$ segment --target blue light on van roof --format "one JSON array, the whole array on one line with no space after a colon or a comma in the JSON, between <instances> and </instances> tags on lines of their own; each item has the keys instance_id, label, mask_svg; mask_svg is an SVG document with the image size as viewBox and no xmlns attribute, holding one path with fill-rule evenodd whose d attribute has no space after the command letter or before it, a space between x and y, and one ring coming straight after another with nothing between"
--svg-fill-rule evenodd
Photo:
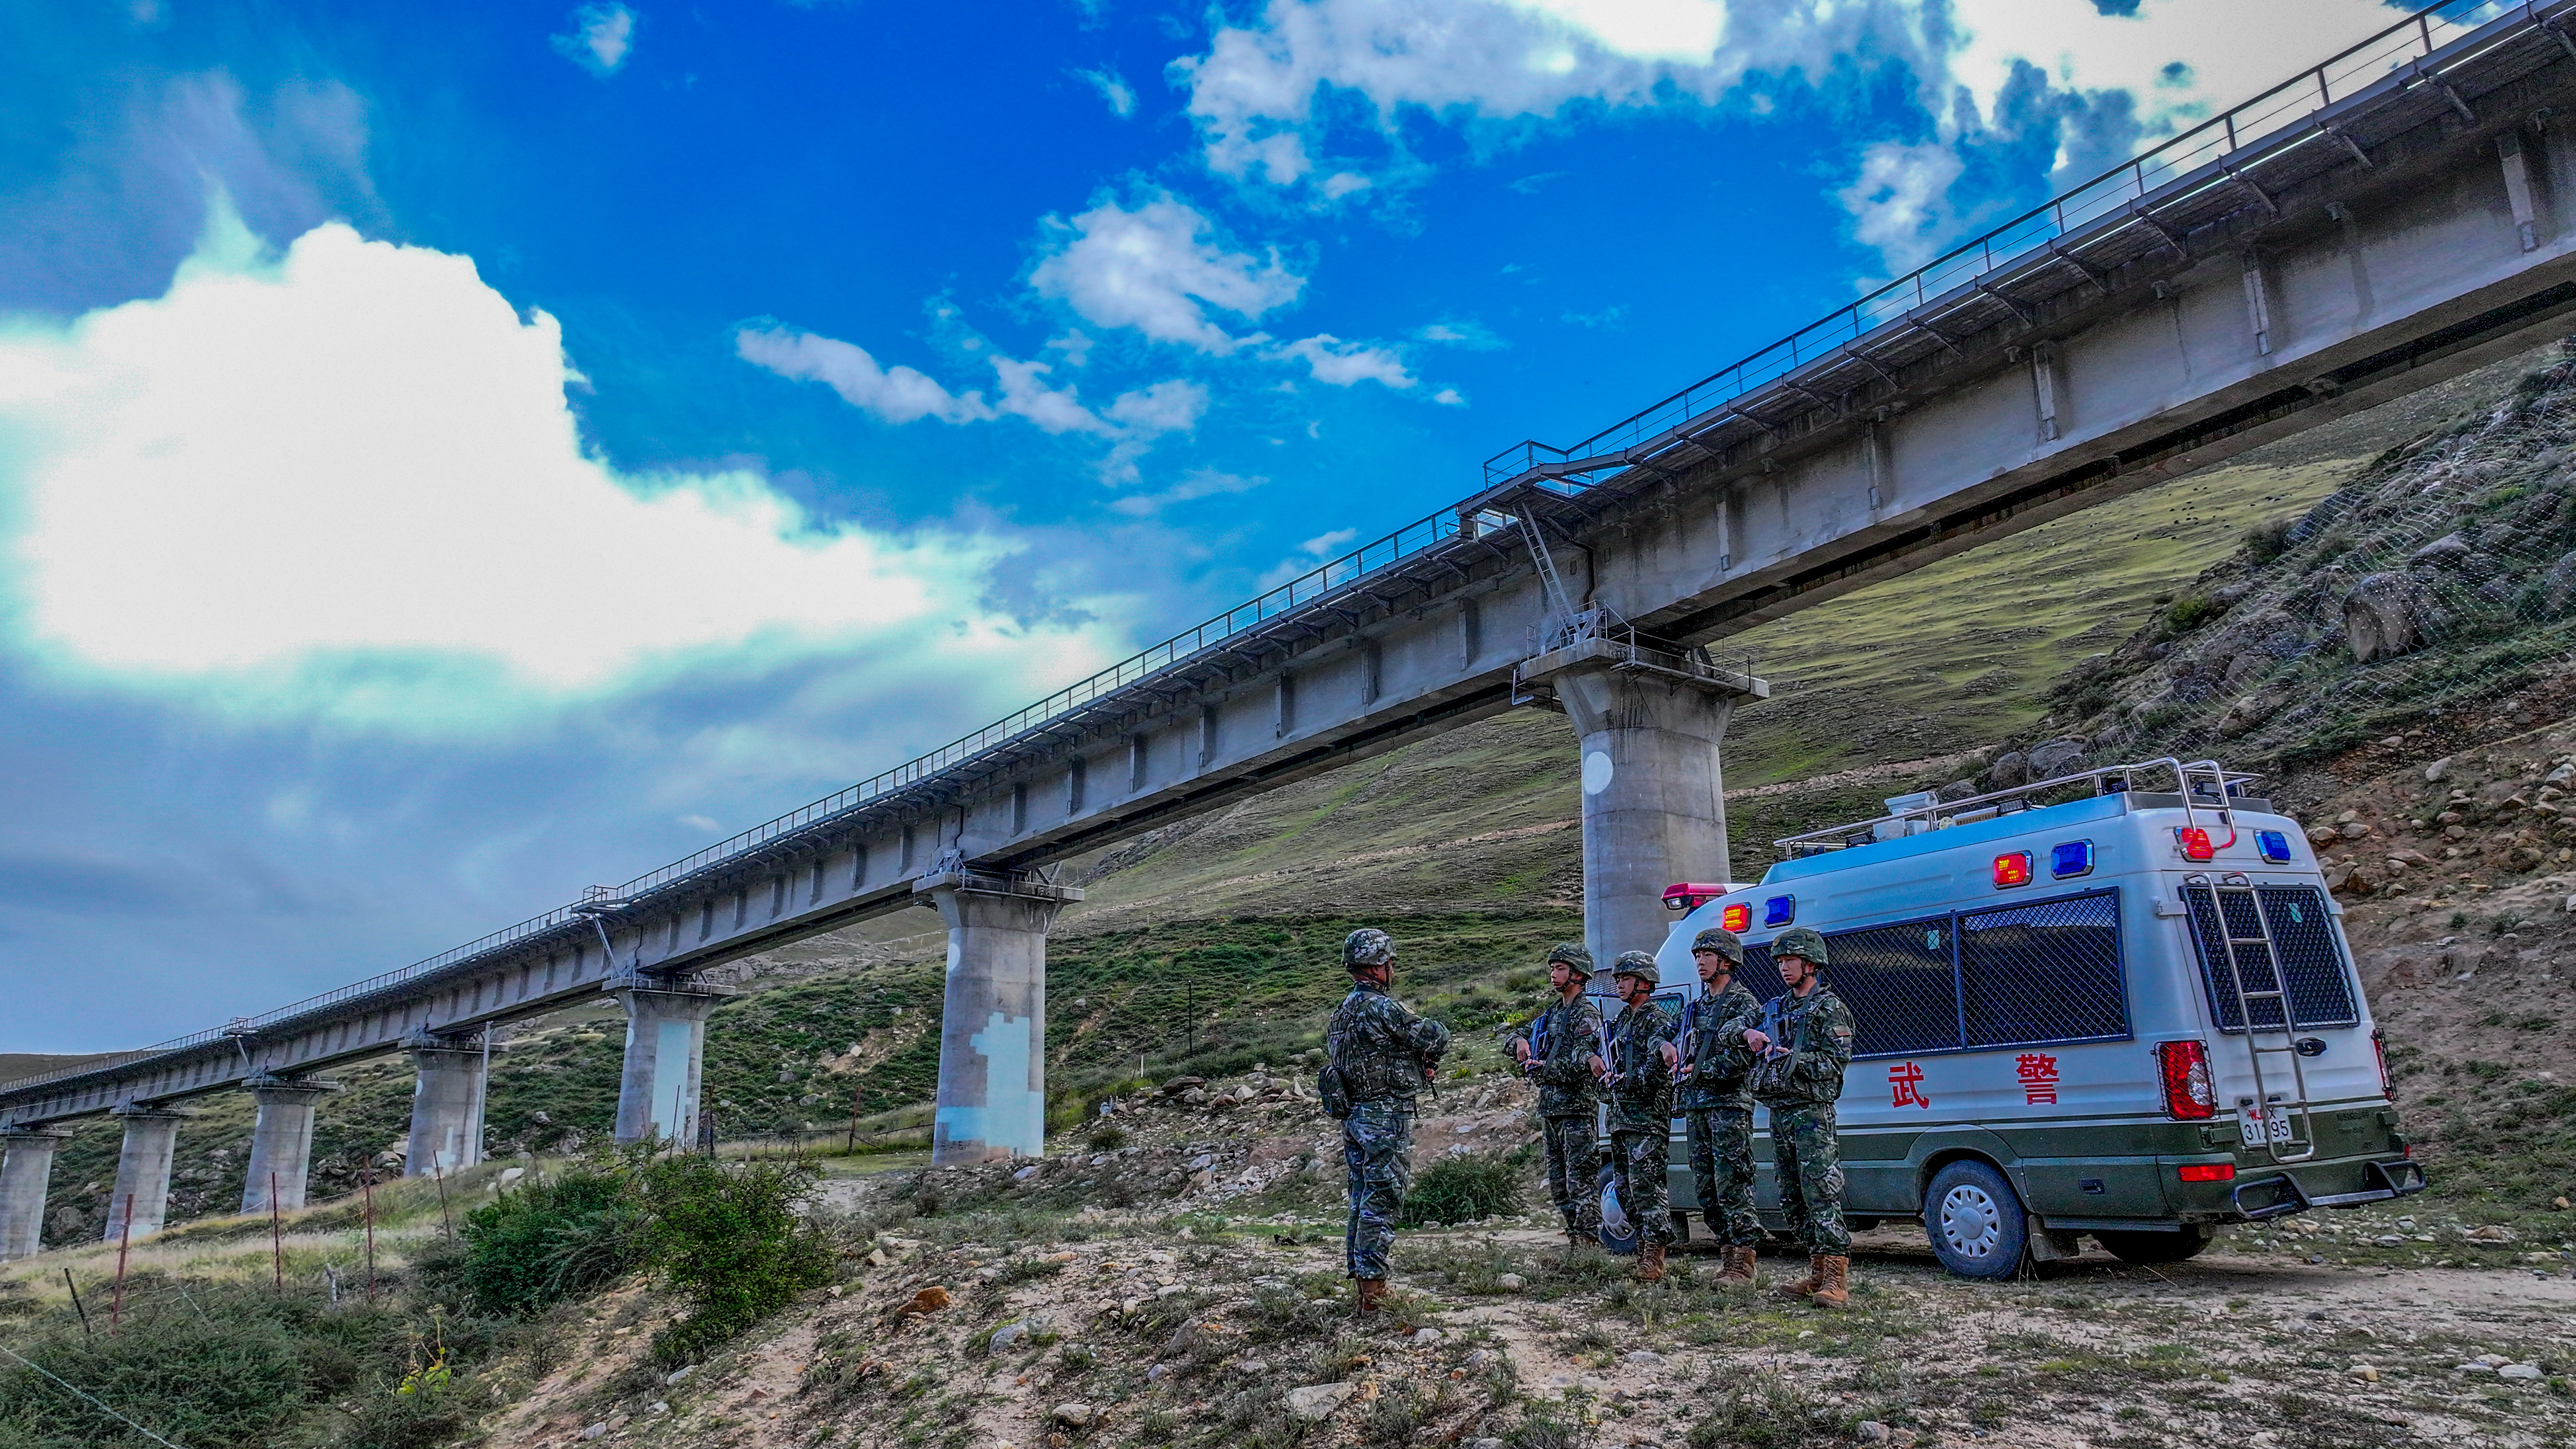
<instances>
[{"instance_id":1,"label":"blue light on van roof","mask_svg":"<svg viewBox=\"0 0 2576 1449\"><path fill-rule=\"evenodd\" d=\"M1795 895L1781 895L1767 898L1764 903L1764 926L1769 927L1780 927L1790 925L1795 919Z\"/></svg>"},{"instance_id":2,"label":"blue light on van roof","mask_svg":"<svg viewBox=\"0 0 2576 1449\"><path fill-rule=\"evenodd\" d=\"M2057 843L2051 850L2051 870L2053 878L2066 879L2090 874L2094 867L2094 847L2089 839Z\"/></svg>"},{"instance_id":3,"label":"blue light on van roof","mask_svg":"<svg viewBox=\"0 0 2576 1449\"><path fill-rule=\"evenodd\" d=\"M2259 853L2264 861L2277 864L2288 864L2292 858L2291 848L2285 832L2270 830L2261 830L2256 833Z\"/></svg>"}]
</instances>

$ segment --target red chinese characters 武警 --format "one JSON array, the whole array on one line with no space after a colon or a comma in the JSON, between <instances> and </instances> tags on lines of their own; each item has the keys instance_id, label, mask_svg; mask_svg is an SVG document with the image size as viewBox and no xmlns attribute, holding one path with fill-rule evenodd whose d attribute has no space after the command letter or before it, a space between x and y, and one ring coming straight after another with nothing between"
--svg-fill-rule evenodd
<instances>
[{"instance_id":1,"label":"red chinese characters \u6b66\u8b66","mask_svg":"<svg viewBox=\"0 0 2576 1449\"><path fill-rule=\"evenodd\" d=\"M1900 1107L1910 1105L1927 1109L1931 1104L1920 1088L1924 1078L1923 1068L1919 1064L1909 1061L1890 1066L1888 1076L1891 1087L1891 1107Z\"/></svg>"}]
</instances>

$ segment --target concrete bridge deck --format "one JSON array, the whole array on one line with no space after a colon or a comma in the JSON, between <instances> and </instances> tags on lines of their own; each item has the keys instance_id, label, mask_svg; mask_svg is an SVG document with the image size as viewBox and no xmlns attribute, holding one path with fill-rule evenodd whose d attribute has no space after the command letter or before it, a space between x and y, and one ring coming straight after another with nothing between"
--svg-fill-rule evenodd
<instances>
[{"instance_id":1,"label":"concrete bridge deck","mask_svg":"<svg viewBox=\"0 0 2576 1449\"><path fill-rule=\"evenodd\" d=\"M1051 861L1528 702L1564 708L1583 752L1587 931L1598 959L1662 939L1662 885L1727 873L1718 745L1733 703L1766 687L1713 666L1700 646L1827 598L2503 357L2562 332L2576 306L2576 142L2561 121L2576 101L2576 0L2509 6L2456 0L2423 13L1573 448L1525 443L1496 457L1475 495L950 746L675 864L401 970L112 1061L0 1085L0 1258L34 1246L20 1207L31 1177L39 1207L52 1122L113 1109L127 1113L134 1188L150 1196L154 1135L188 1096L251 1086L282 1162L328 1068L408 1046L422 1062L412 1169L479 1156L482 1029L610 990L631 1012L620 1139L692 1136L708 992L693 973L890 910L934 905L952 929L937 1138L942 1161L1042 1150L1045 925L1074 892L1051 881Z\"/></svg>"}]
</instances>

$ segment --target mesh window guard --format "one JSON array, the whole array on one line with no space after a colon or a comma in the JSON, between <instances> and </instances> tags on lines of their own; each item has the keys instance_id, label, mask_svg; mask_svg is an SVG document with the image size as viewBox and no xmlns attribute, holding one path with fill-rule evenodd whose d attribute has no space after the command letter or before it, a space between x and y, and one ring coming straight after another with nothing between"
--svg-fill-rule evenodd
<instances>
[{"instance_id":1,"label":"mesh window guard","mask_svg":"<svg viewBox=\"0 0 2576 1449\"><path fill-rule=\"evenodd\" d=\"M2186 886L2183 893L2213 1017L2223 1032L2243 1031L2246 1023L2228 973L2226 936L2254 939L2238 946L2238 969L2247 992L2281 990L2272 957L2260 942L2267 917L2288 969L2287 991L2300 1028L2351 1026L2359 1021L2348 970L2333 939L2323 892L2308 886L2260 886L2252 896L2232 890L2223 897L2210 886ZM2280 1001L2265 999L2251 1002L2256 1028L2275 1032L2283 1027Z\"/></svg>"},{"instance_id":2,"label":"mesh window guard","mask_svg":"<svg viewBox=\"0 0 2576 1449\"><path fill-rule=\"evenodd\" d=\"M1835 934L1828 938L1833 960L1826 977L1852 1011L1856 1031L1855 1054L1863 1056L1954 1051L1962 1046L1949 917L1943 916Z\"/></svg>"},{"instance_id":3,"label":"mesh window guard","mask_svg":"<svg viewBox=\"0 0 2576 1449\"><path fill-rule=\"evenodd\" d=\"M2116 887L1996 908L1826 934L1834 960L1825 977L1852 1010L1856 1031L1855 1057L1868 1058L2026 1045L2124 1039L2130 1036ZM1765 1003L1784 991L1767 945L1751 945L1737 978Z\"/></svg>"},{"instance_id":4,"label":"mesh window guard","mask_svg":"<svg viewBox=\"0 0 2576 1449\"><path fill-rule=\"evenodd\" d=\"M2126 1006L2117 891L2107 890L1960 915L1960 953L1967 1044L1977 1048L2043 1043L2123 1039L2131 1034Z\"/></svg>"}]
</instances>

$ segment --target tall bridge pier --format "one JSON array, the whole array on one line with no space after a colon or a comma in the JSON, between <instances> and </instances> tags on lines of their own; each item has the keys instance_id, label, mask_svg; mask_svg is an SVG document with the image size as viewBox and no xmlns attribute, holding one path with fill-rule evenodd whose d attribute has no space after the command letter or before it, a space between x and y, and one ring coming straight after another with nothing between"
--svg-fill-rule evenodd
<instances>
[{"instance_id":1,"label":"tall bridge pier","mask_svg":"<svg viewBox=\"0 0 2576 1449\"><path fill-rule=\"evenodd\" d=\"M949 930L931 1159L936 1166L965 1165L1006 1158L1043 1156L1045 1128L1046 934L1063 905L1081 900L1083 892L1023 873L990 874L959 869L927 876L914 884L915 899L936 908Z\"/></svg>"}]
</instances>

